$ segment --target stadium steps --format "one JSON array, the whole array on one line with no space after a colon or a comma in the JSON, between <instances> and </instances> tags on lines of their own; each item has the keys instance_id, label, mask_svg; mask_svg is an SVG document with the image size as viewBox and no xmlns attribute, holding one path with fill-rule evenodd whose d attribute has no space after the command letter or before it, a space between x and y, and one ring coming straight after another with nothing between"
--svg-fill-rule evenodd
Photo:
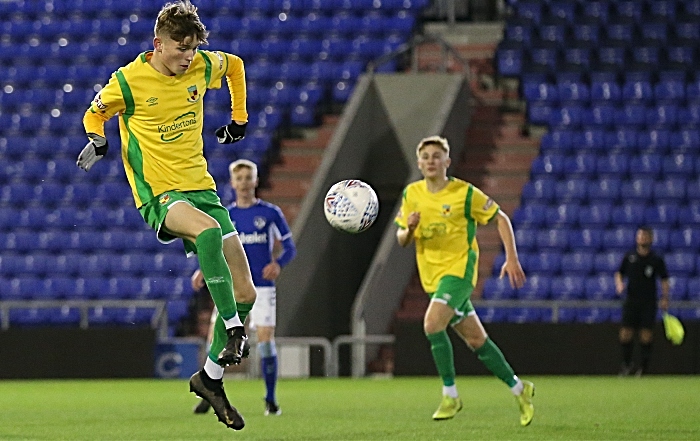
<instances>
[{"instance_id":1,"label":"stadium steps","mask_svg":"<svg viewBox=\"0 0 700 441\"><path fill-rule=\"evenodd\" d=\"M289 224L293 224L299 212L303 198L310 187L315 173L322 160L323 153L332 136L339 119L339 115L325 115L319 127L304 130L300 137L283 139L280 146L279 159L270 169L267 186L260 189L258 193L261 198L280 206Z\"/></svg>"}]
</instances>

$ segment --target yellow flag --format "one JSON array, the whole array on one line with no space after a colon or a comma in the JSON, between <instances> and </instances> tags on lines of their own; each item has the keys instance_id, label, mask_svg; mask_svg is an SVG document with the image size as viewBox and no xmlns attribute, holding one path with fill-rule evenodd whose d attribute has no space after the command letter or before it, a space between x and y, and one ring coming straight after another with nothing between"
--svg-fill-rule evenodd
<instances>
[{"instance_id":1,"label":"yellow flag","mask_svg":"<svg viewBox=\"0 0 700 441\"><path fill-rule=\"evenodd\" d=\"M675 345L680 345L683 341L684 336L685 332L683 326L678 318L668 313L663 313L663 321L666 337L670 341Z\"/></svg>"}]
</instances>

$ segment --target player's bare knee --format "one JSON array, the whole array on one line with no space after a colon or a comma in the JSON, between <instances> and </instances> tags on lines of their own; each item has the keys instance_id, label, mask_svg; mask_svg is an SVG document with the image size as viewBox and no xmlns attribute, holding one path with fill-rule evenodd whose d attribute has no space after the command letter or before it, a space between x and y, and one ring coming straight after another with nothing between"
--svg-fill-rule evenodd
<instances>
[{"instance_id":1,"label":"player's bare knee","mask_svg":"<svg viewBox=\"0 0 700 441\"><path fill-rule=\"evenodd\" d=\"M257 294L253 285L248 286L244 286L239 288L234 286L234 297L237 302L246 303L254 303L257 297Z\"/></svg>"}]
</instances>

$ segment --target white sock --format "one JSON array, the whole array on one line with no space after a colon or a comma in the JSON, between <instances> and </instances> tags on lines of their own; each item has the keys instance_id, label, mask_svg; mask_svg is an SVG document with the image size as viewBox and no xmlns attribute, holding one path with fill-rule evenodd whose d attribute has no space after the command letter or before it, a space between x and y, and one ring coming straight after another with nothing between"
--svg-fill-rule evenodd
<instances>
[{"instance_id":1,"label":"white sock","mask_svg":"<svg viewBox=\"0 0 700 441\"><path fill-rule=\"evenodd\" d=\"M524 386L521 380L516 376L513 377L517 380L516 386L515 384L512 388L511 386L511 392L512 392L514 396L518 396L522 393Z\"/></svg>"},{"instance_id":2,"label":"white sock","mask_svg":"<svg viewBox=\"0 0 700 441\"><path fill-rule=\"evenodd\" d=\"M226 330L227 329L229 329L233 327L239 327L243 326L238 314L237 312L234 317L230 318L231 319L224 320Z\"/></svg>"},{"instance_id":3,"label":"white sock","mask_svg":"<svg viewBox=\"0 0 700 441\"><path fill-rule=\"evenodd\" d=\"M451 385L453 386L443 386L443 396L449 396L452 398L458 398L458 394L457 390L456 385Z\"/></svg>"},{"instance_id":4,"label":"white sock","mask_svg":"<svg viewBox=\"0 0 700 441\"><path fill-rule=\"evenodd\" d=\"M214 362L207 356L204 366L204 370L209 377L214 380L218 380L223 378L224 371L224 367L221 366Z\"/></svg>"}]
</instances>

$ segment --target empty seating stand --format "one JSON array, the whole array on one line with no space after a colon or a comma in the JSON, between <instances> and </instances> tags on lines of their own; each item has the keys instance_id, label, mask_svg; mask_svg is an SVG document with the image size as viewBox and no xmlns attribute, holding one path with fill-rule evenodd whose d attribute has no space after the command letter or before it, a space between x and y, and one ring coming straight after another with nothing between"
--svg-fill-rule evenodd
<instances>
[{"instance_id":1,"label":"empty seating stand","mask_svg":"<svg viewBox=\"0 0 700 441\"><path fill-rule=\"evenodd\" d=\"M524 186L520 206L512 216L522 264L529 277L537 277L537 293L530 284L507 298L553 300L559 321L599 322L619 320L619 308L609 309L596 307L594 302L614 300L613 274L619 267L623 253L633 248L636 228L648 224L655 232L654 249L665 257L671 277L672 301L687 301L700 275L697 257L698 222L700 161L700 72L697 68L700 46L700 9L694 0L584 1L525 1L509 1L509 13L494 61L499 75L519 80L520 94L526 103L528 124L545 128L538 157L532 163L530 181ZM498 298L506 289L490 280L484 284L484 299ZM520 311L516 315L491 313L491 317L519 321L537 314ZM591 308L561 306L568 300L591 301ZM691 309L680 309L678 314L696 319ZM494 265L494 277L500 269L501 256Z\"/></svg>"}]
</instances>

